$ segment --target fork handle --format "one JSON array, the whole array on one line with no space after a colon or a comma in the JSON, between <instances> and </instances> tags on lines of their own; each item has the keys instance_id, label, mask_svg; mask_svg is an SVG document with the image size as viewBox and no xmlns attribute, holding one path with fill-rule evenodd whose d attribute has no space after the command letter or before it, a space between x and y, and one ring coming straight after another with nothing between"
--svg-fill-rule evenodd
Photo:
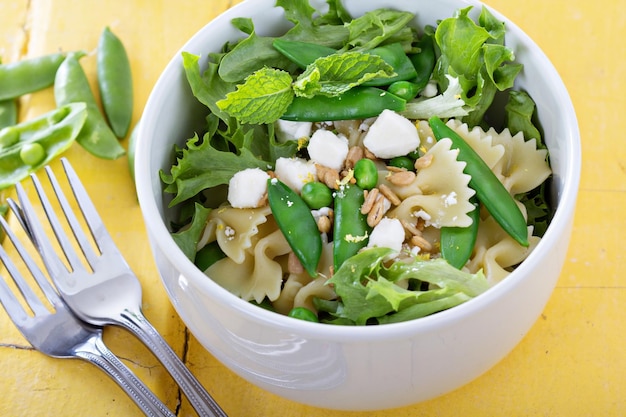
<instances>
[{"instance_id":1,"label":"fork handle","mask_svg":"<svg viewBox=\"0 0 626 417\"><path fill-rule=\"evenodd\" d=\"M162 363L177 383L199 416L214 417L227 417L227 415L193 375L159 333L147 319L141 311L127 311L121 317L120 325L130 331L142 341Z\"/></svg>"},{"instance_id":2,"label":"fork handle","mask_svg":"<svg viewBox=\"0 0 626 417\"><path fill-rule=\"evenodd\" d=\"M129 396L146 415L152 417L158 417L162 416L171 417L176 417L160 399L156 397L144 383L136 377L134 373L124 364L108 349L99 335L94 335L76 348L76 356L89 362L97 366L111 377Z\"/></svg>"}]
</instances>

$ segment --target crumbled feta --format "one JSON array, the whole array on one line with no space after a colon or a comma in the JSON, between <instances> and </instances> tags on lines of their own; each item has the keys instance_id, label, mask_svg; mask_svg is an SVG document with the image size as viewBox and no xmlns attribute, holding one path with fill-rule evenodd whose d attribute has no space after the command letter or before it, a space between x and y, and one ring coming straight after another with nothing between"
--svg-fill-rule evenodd
<instances>
[{"instance_id":1,"label":"crumbled feta","mask_svg":"<svg viewBox=\"0 0 626 417\"><path fill-rule=\"evenodd\" d=\"M283 143L292 140L297 140L310 137L313 123L311 122L302 122L282 120L280 119L275 122L275 131L278 142Z\"/></svg>"},{"instance_id":2,"label":"crumbled feta","mask_svg":"<svg viewBox=\"0 0 626 417\"><path fill-rule=\"evenodd\" d=\"M441 196L444 202L444 207L449 207L457 204L457 195L455 191L453 191L449 194L445 194Z\"/></svg>"},{"instance_id":3,"label":"crumbled feta","mask_svg":"<svg viewBox=\"0 0 626 417\"><path fill-rule=\"evenodd\" d=\"M435 97L438 93L438 89L436 81L429 81L425 87L420 94L420 96L426 98L430 98Z\"/></svg>"},{"instance_id":4,"label":"crumbled feta","mask_svg":"<svg viewBox=\"0 0 626 417\"><path fill-rule=\"evenodd\" d=\"M275 173L278 178L279 179L295 191L299 193L305 183L317 180L316 170L314 162L299 158L290 158L280 157L276 162L275 169Z\"/></svg>"},{"instance_id":5,"label":"crumbled feta","mask_svg":"<svg viewBox=\"0 0 626 417\"><path fill-rule=\"evenodd\" d=\"M237 208L252 208L257 207L260 201L267 190L267 181L270 177L266 172L258 168L250 168L237 172L229 181L228 195L227 199L231 206Z\"/></svg>"},{"instance_id":6,"label":"crumbled feta","mask_svg":"<svg viewBox=\"0 0 626 417\"><path fill-rule=\"evenodd\" d=\"M343 135L338 135L328 130L318 129L311 137L307 147L308 153L312 161L319 164L332 169L339 170L342 168L349 150L348 139Z\"/></svg>"},{"instance_id":7,"label":"crumbled feta","mask_svg":"<svg viewBox=\"0 0 626 417\"><path fill-rule=\"evenodd\" d=\"M370 235L369 241L367 247L385 247L393 249L397 252L401 251L403 242L405 238L405 231L399 219L384 217L373 229Z\"/></svg>"},{"instance_id":8,"label":"crumbled feta","mask_svg":"<svg viewBox=\"0 0 626 417\"><path fill-rule=\"evenodd\" d=\"M412 213L412 215L417 218L424 220L425 224L425 226L430 226L431 224L431 219L432 219L431 215L422 209L419 210Z\"/></svg>"},{"instance_id":9,"label":"crumbled feta","mask_svg":"<svg viewBox=\"0 0 626 417\"><path fill-rule=\"evenodd\" d=\"M366 134L363 140L363 145L376 156L383 159L389 159L398 156L403 156L413 151L419 146L420 142L416 126L410 120L395 112L387 109L383 111L369 129Z\"/></svg>"}]
</instances>

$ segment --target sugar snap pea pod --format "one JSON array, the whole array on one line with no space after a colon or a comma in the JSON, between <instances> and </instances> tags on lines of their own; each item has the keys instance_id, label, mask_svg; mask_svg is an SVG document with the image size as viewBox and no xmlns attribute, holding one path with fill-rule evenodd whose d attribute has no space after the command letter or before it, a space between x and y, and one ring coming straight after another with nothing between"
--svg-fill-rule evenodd
<instances>
[{"instance_id":1,"label":"sugar snap pea pod","mask_svg":"<svg viewBox=\"0 0 626 417\"><path fill-rule=\"evenodd\" d=\"M340 268L344 261L354 255L368 243L368 239L371 229L368 225L366 216L361 213L361 207L364 202L364 192L358 185L345 185L337 191L335 196L334 217L333 242L333 256L334 270L336 271Z\"/></svg>"},{"instance_id":2,"label":"sugar snap pea pod","mask_svg":"<svg viewBox=\"0 0 626 417\"><path fill-rule=\"evenodd\" d=\"M375 78L364 83L365 86L387 86L395 82L414 79L417 75L416 70L412 62L404 51L403 46L399 43L393 43L369 50L367 53L380 56L383 60L391 66L396 74L395 76L387 78Z\"/></svg>"},{"instance_id":3,"label":"sugar snap pea pod","mask_svg":"<svg viewBox=\"0 0 626 417\"><path fill-rule=\"evenodd\" d=\"M412 81L418 88L420 91L426 86L430 79L436 63L436 58L432 36L424 34L417 43L416 46L420 48L420 52L414 54L410 54L409 57L416 71L417 75Z\"/></svg>"},{"instance_id":4,"label":"sugar snap pea pod","mask_svg":"<svg viewBox=\"0 0 626 417\"><path fill-rule=\"evenodd\" d=\"M399 112L403 111L406 106L406 101L394 95L376 87L359 87L352 88L338 97L328 97L321 95L314 96L313 98L295 97L288 109L281 117L281 119L293 121L309 121L313 122L320 121L350 120L361 119L378 116L383 110L388 109Z\"/></svg>"},{"instance_id":5,"label":"sugar snap pea pod","mask_svg":"<svg viewBox=\"0 0 626 417\"><path fill-rule=\"evenodd\" d=\"M472 225L465 227L441 227L440 245L442 257L457 269L461 269L468 261L473 251L477 237L480 213L478 200L475 196L470 200L476 208L467 214L472 218Z\"/></svg>"},{"instance_id":6,"label":"sugar snap pea pod","mask_svg":"<svg viewBox=\"0 0 626 417\"><path fill-rule=\"evenodd\" d=\"M69 54L60 66L57 72L54 87L55 100L58 106L76 102L84 102L87 106L87 119L83 128L76 140L80 145L95 156L106 159L115 159L125 154L125 150L120 144L117 138L98 109L96 101L90 87L89 82L76 54Z\"/></svg>"},{"instance_id":7,"label":"sugar snap pea pod","mask_svg":"<svg viewBox=\"0 0 626 417\"><path fill-rule=\"evenodd\" d=\"M278 38L273 41L274 48L287 58L296 64L301 68L304 69L318 58L334 54L337 50L329 47L313 43L297 41L291 41L279 38Z\"/></svg>"},{"instance_id":8,"label":"sugar snap pea pod","mask_svg":"<svg viewBox=\"0 0 626 417\"><path fill-rule=\"evenodd\" d=\"M477 197L493 217L510 236L523 246L529 246L526 221L514 199L477 153L454 131L450 128L438 117L430 117L429 123L436 139L449 138L452 142L452 147L459 150L458 159L467 163L464 172L471 176L470 185L476 192Z\"/></svg>"},{"instance_id":9,"label":"sugar snap pea pod","mask_svg":"<svg viewBox=\"0 0 626 417\"><path fill-rule=\"evenodd\" d=\"M119 139L126 136L130 127L133 108L133 89L131 68L126 50L122 42L107 26L101 34L97 51L97 75L101 101L105 113L112 130Z\"/></svg>"},{"instance_id":10,"label":"sugar snap pea pod","mask_svg":"<svg viewBox=\"0 0 626 417\"><path fill-rule=\"evenodd\" d=\"M65 57L65 53L53 53L38 57L25 59L10 63L0 65L0 100L4 100L16 98L51 86L54 82L56 72L63 61Z\"/></svg>"},{"instance_id":11,"label":"sugar snap pea pod","mask_svg":"<svg viewBox=\"0 0 626 417\"><path fill-rule=\"evenodd\" d=\"M17 102L14 98L0 101L0 129L5 127L10 126L17 124Z\"/></svg>"},{"instance_id":12,"label":"sugar snap pea pod","mask_svg":"<svg viewBox=\"0 0 626 417\"><path fill-rule=\"evenodd\" d=\"M268 179L268 201L275 220L297 258L311 277L317 276L317 268L322 252L322 241L316 222L307 205L298 194L278 179Z\"/></svg>"},{"instance_id":13,"label":"sugar snap pea pod","mask_svg":"<svg viewBox=\"0 0 626 417\"><path fill-rule=\"evenodd\" d=\"M367 86L385 86L400 80L409 80L416 77L417 73L411 61L404 51L404 49L400 43L394 43L375 48L363 52L381 57L384 61L392 67L396 75L392 77L380 78L371 79L362 85ZM311 43L296 41L290 41L281 39L277 39L273 41L273 46L286 57L303 69L314 62L318 58L330 55L337 52L335 49Z\"/></svg>"},{"instance_id":14,"label":"sugar snap pea pod","mask_svg":"<svg viewBox=\"0 0 626 417\"><path fill-rule=\"evenodd\" d=\"M70 147L83 127L87 117L87 111L85 103L71 103L25 122L0 130L0 142L4 144L0 149L0 189L6 188L15 184L25 178L32 172L47 164L54 158ZM12 140L5 140L9 135Z\"/></svg>"}]
</instances>

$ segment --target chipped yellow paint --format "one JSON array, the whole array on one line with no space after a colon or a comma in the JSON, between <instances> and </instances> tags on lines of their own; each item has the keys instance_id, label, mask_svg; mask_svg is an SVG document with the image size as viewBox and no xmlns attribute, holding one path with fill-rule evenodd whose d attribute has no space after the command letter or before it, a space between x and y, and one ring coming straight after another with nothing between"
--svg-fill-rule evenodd
<instances>
[{"instance_id":1,"label":"chipped yellow paint","mask_svg":"<svg viewBox=\"0 0 626 417\"><path fill-rule=\"evenodd\" d=\"M626 230L626 152L621 124L626 107L626 62L623 58L623 40L626 36L626 1L591 2L587 0L487 0L488 4L509 17L539 43L560 72L569 89L579 117L585 158L574 234L566 264L556 290L542 316L522 342L507 358L479 379L454 392L437 399L397 410L354 414L316 409L287 401L251 385L228 371L190 336L187 348L188 365L231 416L263 416L336 417L350 415L385 417L397 416L594 415L626 415L626 353L622 347L626 321L622 319L626 297L626 272L622 248ZM126 44L135 76L135 122L158 75L185 40L215 16L237 2L231 0L0 0L0 54L5 61L61 50L83 49L93 51L102 28L107 24ZM0 311L0 394L0 416L141 416L139 410L102 372L83 362L52 359L31 350L4 313ZM172 308L159 281L146 239L146 233L124 158L113 162L98 161L75 146L67 154L85 182L114 238L143 283L145 313L180 355L185 349L186 331ZM146 349L122 330L108 329L105 336L110 346L173 409L180 402L176 386ZM54 102L50 90L23 99L21 113L24 119L53 108ZM95 59L91 54L82 62L94 86ZM183 397L178 415L195 415Z\"/></svg>"}]
</instances>

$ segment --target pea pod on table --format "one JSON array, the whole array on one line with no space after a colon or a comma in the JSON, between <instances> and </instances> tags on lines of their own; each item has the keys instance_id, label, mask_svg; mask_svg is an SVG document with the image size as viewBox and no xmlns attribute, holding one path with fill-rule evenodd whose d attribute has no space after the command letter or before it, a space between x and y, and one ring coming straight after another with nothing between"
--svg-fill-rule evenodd
<instances>
[{"instance_id":1,"label":"pea pod on table","mask_svg":"<svg viewBox=\"0 0 626 417\"><path fill-rule=\"evenodd\" d=\"M71 103L22 123L0 130L0 185L0 189L6 188L15 184L25 178L31 173L50 162L54 158L70 147L83 127L87 117L87 107L85 103Z\"/></svg>"},{"instance_id":2,"label":"pea pod on table","mask_svg":"<svg viewBox=\"0 0 626 417\"><path fill-rule=\"evenodd\" d=\"M52 86L55 80L55 75L59 67L65 59L66 54L62 53L54 53L33 58L30 58L6 64L0 64L0 100L12 99Z\"/></svg>"},{"instance_id":3,"label":"pea pod on table","mask_svg":"<svg viewBox=\"0 0 626 417\"><path fill-rule=\"evenodd\" d=\"M115 159L125 154L124 148L120 145L119 141L107 123L97 106L95 98L90 87L89 82L76 54L69 54L57 71L54 87L55 100L59 107L70 103L83 102L87 107L87 119L83 128L76 140L80 145L95 156L106 159Z\"/></svg>"},{"instance_id":4,"label":"pea pod on table","mask_svg":"<svg viewBox=\"0 0 626 417\"><path fill-rule=\"evenodd\" d=\"M431 117L428 122L436 139L449 138L452 142L452 148L459 149L458 159L466 163L465 171L471 178L469 186L475 190L478 199L506 232L521 245L526 247L529 245L526 221L514 199L478 154L466 143L464 139L437 117Z\"/></svg>"},{"instance_id":5,"label":"pea pod on table","mask_svg":"<svg viewBox=\"0 0 626 417\"><path fill-rule=\"evenodd\" d=\"M100 37L97 52L97 73L98 83L102 105L112 130L119 139L127 135L131 123L133 106L133 90L131 69L129 59L124 46L120 39L106 26Z\"/></svg>"},{"instance_id":6,"label":"pea pod on table","mask_svg":"<svg viewBox=\"0 0 626 417\"><path fill-rule=\"evenodd\" d=\"M311 213L310 209L298 194L278 179L268 179L268 201L275 220L297 258L309 275L313 277L317 275L317 268L322 252L322 241L316 222Z\"/></svg>"},{"instance_id":7,"label":"pea pod on table","mask_svg":"<svg viewBox=\"0 0 626 417\"><path fill-rule=\"evenodd\" d=\"M364 202L364 191L358 185L345 185L337 191L335 196L334 217L333 244L333 262L335 272L339 269L345 260L356 254L359 250L366 246L371 229L368 225L366 216L362 214L360 209Z\"/></svg>"}]
</instances>

